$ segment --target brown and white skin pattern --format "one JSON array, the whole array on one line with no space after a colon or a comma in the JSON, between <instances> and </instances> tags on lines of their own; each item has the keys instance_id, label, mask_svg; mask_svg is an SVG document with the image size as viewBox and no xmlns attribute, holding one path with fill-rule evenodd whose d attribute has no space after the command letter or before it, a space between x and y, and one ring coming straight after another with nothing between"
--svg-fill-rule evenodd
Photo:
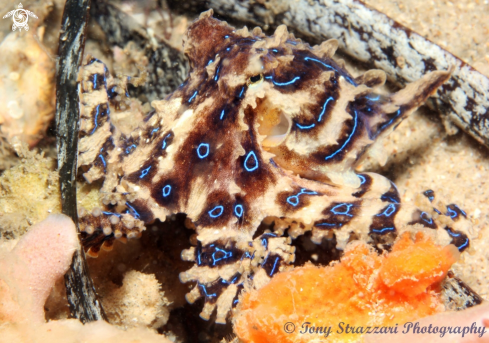
<instances>
[{"instance_id":1,"label":"brown and white skin pattern","mask_svg":"<svg viewBox=\"0 0 489 343\"><path fill-rule=\"evenodd\" d=\"M217 307L217 322L223 323L238 298L239 291L245 286L260 287L275 273L289 266L295 259L291 239L311 230L314 242L320 243L323 238L335 238L340 250L352 239L361 239L381 247L406 230L424 230L444 244L452 242L462 250L468 248L470 227L458 207L436 211L427 199L421 209L402 205L395 185L382 176L372 173L354 174L353 169L357 160L377 137L387 134L405 117L423 103L449 76L449 72L435 71L390 96L378 96L374 88L385 83L385 74L374 69L355 79L332 59L337 46L333 39L313 48L290 35L285 26L280 26L272 37L266 37L259 28L237 30L213 17L209 10L190 26L183 46L192 66L188 79L173 93L163 100L153 102L154 111L132 126L119 102L124 84L116 85L100 61L91 59L81 74L82 113L79 166L88 182L104 179L100 198L105 207L80 216L85 245L91 255L96 255L100 247L110 248L115 238L137 237L146 224L158 219L163 221L172 213L186 213L190 224L197 232L198 245L182 252L182 259L196 262L193 268L179 275L182 282L197 281L196 287L186 296L189 303L205 296L205 305L200 317L208 319ZM263 220L275 221L274 231L253 237Z\"/></svg>"}]
</instances>

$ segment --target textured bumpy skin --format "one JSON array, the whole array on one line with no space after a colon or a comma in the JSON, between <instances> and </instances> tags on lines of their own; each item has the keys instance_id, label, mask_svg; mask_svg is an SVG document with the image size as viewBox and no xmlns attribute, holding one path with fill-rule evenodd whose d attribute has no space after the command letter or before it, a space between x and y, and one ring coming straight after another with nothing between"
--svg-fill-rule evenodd
<instances>
[{"instance_id":1,"label":"textured bumpy skin","mask_svg":"<svg viewBox=\"0 0 489 343\"><path fill-rule=\"evenodd\" d=\"M338 42L331 40L313 48L289 34L283 25L269 38L258 28L237 30L212 17L212 11L207 11L190 27L184 45L191 67L189 78L166 99L151 103L155 110L144 116L135 101L125 97L125 81L113 80L100 60L91 59L81 73L82 112L79 166L88 182L103 180L101 195L102 208L80 214L85 246L92 256L101 248L110 248L114 240L138 237L146 224L174 213L187 213L189 225L197 231L197 245L182 252L182 259L196 262L194 267L180 275L182 282L196 281L196 287L186 296L189 303L205 296L205 305L200 317L208 319L217 307L217 322L224 322L243 287L259 287L267 283L272 275L290 265L296 259L290 240L311 230L313 242L320 243L324 239L335 239L340 250L352 239L360 239L382 247L391 243L398 234L407 230L424 230L443 244L454 243L462 251L469 246L470 228L464 212L454 205L441 209L445 214L432 207L433 193L428 191L420 209L402 205L395 185L384 177L371 173L354 174L353 169L357 160L377 137L387 134L406 116L423 103L449 76L448 72L433 72L396 93L388 96L377 95L373 89L385 82L384 72L372 70L354 79L333 57ZM275 223L273 232L255 235L258 226L263 220Z\"/></svg>"}]
</instances>

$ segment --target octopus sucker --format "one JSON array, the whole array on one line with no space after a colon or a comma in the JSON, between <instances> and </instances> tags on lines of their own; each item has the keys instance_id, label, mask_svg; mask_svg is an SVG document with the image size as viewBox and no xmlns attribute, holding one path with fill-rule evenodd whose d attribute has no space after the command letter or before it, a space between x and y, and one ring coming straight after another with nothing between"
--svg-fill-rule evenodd
<instances>
[{"instance_id":1,"label":"octopus sucker","mask_svg":"<svg viewBox=\"0 0 489 343\"><path fill-rule=\"evenodd\" d=\"M127 120L128 112L116 103L109 94L117 81L110 75L102 62L90 59L80 74L82 107L79 166L87 182L102 181L100 207L90 212L81 210L82 239L90 256L95 256L101 248L111 250L114 241L139 237L146 225L177 213L185 213L187 226L196 231L195 246L182 252L182 259L194 262L194 267L180 274L181 282L195 282L195 286L187 296L189 303L203 297L206 303L200 317L208 320L215 310L217 323L223 323L238 301L239 292L245 288L261 288L276 274L290 268L295 259L295 248L291 244L292 240L311 231L312 241L319 244L325 239L335 239L340 251L354 238L388 250L398 235L407 232L423 231L436 242L456 245L462 252L470 247L471 227L463 211L454 205L442 211L428 204L423 208L402 204L394 184L380 174L355 172L356 163L376 139L391 132L397 124L416 109L450 77L450 70L432 72L393 94L381 95L375 90L387 80L384 72L375 69L355 78L333 57L339 42L331 40L314 47L289 34L285 26L280 26L269 38L258 29L236 29L214 18L210 10L203 13L189 28L184 41L184 50L190 65L188 79L164 100L152 101L153 110L147 114L137 111L132 120ZM276 223L271 230L256 232L263 220Z\"/></svg>"}]
</instances>

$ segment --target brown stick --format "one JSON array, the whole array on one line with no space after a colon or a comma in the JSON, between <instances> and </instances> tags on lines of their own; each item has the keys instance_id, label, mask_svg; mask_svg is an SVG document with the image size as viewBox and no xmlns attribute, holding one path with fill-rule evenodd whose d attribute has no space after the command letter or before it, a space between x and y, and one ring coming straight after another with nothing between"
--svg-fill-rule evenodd
<instances>
[{"instance_id":1,"label":"brown stick","mask_svg":"<svg viewBox=\"0 0 489 343\"><path fill-rule=\"evenodd\" d=\"M82 60L90 0L67 0L65 5L60 33L56 71L56 114L58 166L60 181L62 212L71 217L77 227L76 181L78 146L78 135L79 103L77 81L78 69ZM89 274L83 249L75 251L70 269L65 276L65 282L71 315L84 323L102 319L107 320L103 309L95 291Z\"/></svg>"}]
</instances>

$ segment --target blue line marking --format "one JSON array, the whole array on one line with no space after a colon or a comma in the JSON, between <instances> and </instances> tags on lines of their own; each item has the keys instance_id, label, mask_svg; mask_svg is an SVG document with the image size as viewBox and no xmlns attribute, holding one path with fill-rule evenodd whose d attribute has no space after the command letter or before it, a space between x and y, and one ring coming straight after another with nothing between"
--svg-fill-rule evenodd
<instances>
[{"instance_id":1,"label":"blue line marking","mask_svg":"<svg viewBox=\"0 0 489 343\"><path fill-rule=\"evenodd\" d=\"M254 151L250 151L247 155L245 159L244 164L245 169L249 172L251 172L259 168L259 163L256 155ZM248 162L251 156L252 158L253 156L255 163L256 164L252 167L248 167Z\"/></svg>"},{"instance_id":2,"label":"blue line marking","mask_svg":"<svg viewBox=\"0 0 489 343\"><path fill-rule=\"evenodd\" d=\"M229 35L225 35L224 37L225 39L229 38Z\"/></svg>"},{"instance_id":3,"label":"blue line marking","mask_svg":"<svg viewBox=\"0 0 489 343\"><path fill-rule=\"evenodd\" d=\"M279 258L280 257L276 257L273 267L270 273L270 276L272 276L274 272L278 262Z\"/></svg>"},{"instance_id":4,"label":"blue line marking","mask_svg":"<svg viewBox=\"0 0 489 343\"><path fill-rule=\"evenodd\" d=\"M357 116L357 112L354 110L355 115L354 118L354 125L353 129L351 133L348 137L347 139L340 148L330 155L325 157L325 160L327 160L333 157L345 148L345 147L349 142L355 133L357 125L357 120L358 120Z\"/></svg>"},{"instance_id":5,"label":"blue line marking","mask_svg":"<svg viewBox=\"0 0 489 343\"><path fill-rule=\"evenodd\" d=\"M463 244L459 247L457 248L460 250L464 249L469 243L469 239L467 237L466 240L464 244Z\"/></svg>"},{"instance_id":6,"label":"blue line marking","mask_svg":"<svg viewBox=\"0 0 489 343\"><path fill-rule=\"evenodd\" d=\"M164 138L162 146L162 150L165 150L167 146L166 139L172 134L169 134Z\"/></svg>"},{"instance_id":7,"label":"blue line marking","mask_svg":"<svg viewBox=\"0 0 489 343\"><path fill-rule=\"evenodd\" d=\"M376 101L380 99L380 95L376 95L378 96L372 98L367 96L365 98L372 101Z\"/></svg>"},{"instance_id":8,"label":"blue line marking","mask_svg":"<svg viewBox=\"0 0 489 343\"><path fill-rule=\"evenodd\" d=\"M195 91L191 97L188 101L188 103L191 103L196 96L198 92L199 91Z\"/></svg>"},{"instance_id":9,"label":"blue line marking","mask_svg":"<svg viewBox=\"0 0 489 343\"><path fill-rule=\"evenodd\" d=\"M211 61L210 59L207 65L208 66L213 62L212 58Z\"/></svg>"},{"instance_id":10,"label":"blue line marking","mask_svg":"<svg viewBox=\"0 0 489 343\"><path fill-rule=\"evenodd\" d=\"M458 237L462 235L460 233L456 233L449 228L447 228L447 230L450 236L454 237Z\"/></svg>"},{"instance_id":11,"label":"blue line marking","mask_svg":"<svg viewBox=\"0 0 489 343\"><path fill-rule=\"evenodd\" d=\"M278 50L277 49L273 49L271 50L275 53L278 53Z\"/></svg>"},{"instance_id":12,"label":"blue line marking","mask_svg":"<svg viewBox=\"0 0 489 343\"><path fill-rule=\"evenodd\" d=\"M320 60L308 57L305 57L304 60L306 61L310 60L318 63L329 69L337 71L336 69L329 65L328 65L321 61Z\"/></svg>"},{"instance_id":13,"label":"blue line marking","mask_svg":"<svg viewBox=\"0 0 489 343\"><path fill-rule=\"evenodd\" d=\"M223 211L224 211L224 207L220 205L217 206L212 209L213 210L208 211L209 216L212 218L216 218L222 215Z\"/></svg>"},{"instance_id":14,"label":"blue line marking","mask_svg":"<svg viewBox=\"0 0 489 343\"><path fill-rule=\"evenodd\" d=\"M141 173L140 177L139 178L141 179L146 176L149 172L152 166L147 167L149 168L144 169Z\"/></svg>"},{"instance_id":15,"label":"blue line marking","mask_svg":"<svg viewBox=\"0 0 489 343\"><path fill-rule=\"evenodd\" d=\"M205 143L201 143L198 147L197 149L197 153L199 158L202 159L208 156L209 154L209 144ZM201 152L201 148L204 148L204 153Z\"/></svg>"},{"instance_id":16,"label":"blue line marking","mask_svg":"<svg viewBox=\"0 0 489 343\"><path fill-rule=\"evenodd\" d=\"M97 80L98 74L92 74L94 75L93 84L93 89L95 90L97 86Z\"/></svg>"},{"instance_id":17,"label":"blue line marking","mask_svg":"<svg viewBox=\"0 0 489 343\"><path fill-rule=\"evenodd\" d=\"M160 128L156 128L151 131L151 135L152 137L154 133L158 132Z\"/></svg>"},{"instance_id":18,"label":"blue line marking","mask_svg":"<svg viewBox=\"0 0 489 343\"><path fill-rule=\"evenodd\" d=\"M343 203L338 205L337 205L330 210L330 211L336 215L346 215L351 217L354 215L349 214L350 209L353 205L354 204ZM346 210L344 211L337 210L342 207L346 207Z\"/></svg>"},{"instance_id":19,"label":"blue line marking","mask_svg":"<svg viewBox=\"0 0 489 343\"><path fill-rule=\"evenodd\" d=\"M219 75L220 65L219 65L216 70L216 75L215 73L214 81L218 81Z\"/></svg>"},{"instance_id":20,"label":"blue line marking","mask_svg":"<svg viewBox=\"0 0 489 343\"><path fill-rule=\"evenodd\" d=\"M273 80L272 81L274 85L279 86L285 86L290 85L294 83L301 78L298 76L296 77L295 77L290 81L282 83L277 82Z\"/></svg>"},{"instance_id":21,"label":"blue line marking","mask_svg":"<svg viewBox=\"0 0 489 343\"><path fill-rule=\"evenodd\" d=\"M244 92L245 88L246 87L243 87L238 97L241 98Z\"/></svg>"},{"instance_id":22,"label":"blue line marking","mask_svg":"<svg viewBox=\"0 0 489 343\"><path fill-rule=\"evenodd\" d=\"M101 160L104 166L105 169L106 167L106 162L104 158L100 153L98 156Z\"/></svg>"},{"instance_id":23,"label":"blue line marking","mask_svg":"<svg viewBox=\"0 0 489 343\"><path fill-rule=\"evenodd\" d=\"M314 191L309 191L306 189L302 188L298 194L287 197L286 201L290 204L295 207L296 206L299 204L299 199L300 195L304 194L311 195L317 195L318 193Z\"/></svg>"},{"instance_id":24,"label":"blue line marking","mask_svg":"<svg viewBox=\"0 0 489 343\"><path fill-rule=\"evenodd\" d=\"M433 219L429 217L427 213L425 212L421 212L420 218L424 221L429 224L433 224Z\"/></svg>"},{"instance_id":25,"label":"blue line marking","mask_svg":"<svg viewBox=\"0 0 489 343\"><path fill-rule=\"evenodd\" d=\"M343 223L336 223L338 224L333 223L329 223L323 222L325 223L320 223L313 225L316 226L320 226L337 227L342 227L343 225Z\"/></svg>"},{"instance_id":26,"label":"blue line marking","mask_svg":"<svg viewBox=\"0 0 489 343\"><path fill-rule=\"evenodd\" d=\"M393 227L386 227L388 228L378 229L372 229L372 231L376 233L380 233L382 234L387 231L395 231L395 228Z\"/></svg>"},{"instance_id":27,"label":"blue line marking","mask_svg":"<svg viewBox=\"0 0 489 343\"><path fill-rule=\"evenodd\" d=\"M207 293L207 291L206 287L202 284L198 283L199 285L203 290L205 294L205 296L211 298L216 296L216 293L210 294Z\"/></svg>"},{"instance_id":28,"label":"blue line marking","mask_svg":"<svg viewBox=\"0 0 489 343\"><path fill-rule=\"evenodd\" d=\"M131 206L127 201L125 204L130 210L130 214L131 214L137 219L141 218L140 217L139 213L137 212L133 206Z\"/></svg>"},{"instance_id":29,"label":"blue line marking","mask_svg":"<svg viewBox=\"0 0 489 343\"><path fill-rule=\"evenodd\" d=\"M366 182L366 178L362 175L358 174L357 175L360 179L361 181L360 185L362 185Z\"/></svg>"},{"instance_id":30,"label":"blue line marking","mask_svg":"<svg viewBox=\"0 0 489 343\"><path fill-rule=\"evenodd\" d=\"M132 145L126 148L126 154L130 154L134 149L136 149L137 146L134 144L132 144Z\"/></svg>"},{"instance_id":31,"label":"blue line marking","mask_svg":"<svg viewBox=\"0 0 489 343\"><path fill-rule=\"evenodd\" d=\"M172 189L171 185L167 185L163 187L162 192L163 197L168 197L166 196L170 195L171 189Z\"/></svg>"},{"instance_id":32,"label":"blue line marking","mask_svg":"<svg viewBox=\"0 0 489 343\"><path fill-rule=\"evenodd\" d=\"M225 114L225 110L223 109L220 115L220 120L222 120Z\"/></svg>"},{"instance_id":33,"label":"blue line marking","mask_svg":"<svg viewBox=\"0 0 489 343\"><path fill-rule=\"evenodd\" d=\"M94 127L91 133L89 134L91 135L95 132L98 127L97 120L98 122L99 110L101 105L97 105L96 108L96 112L94 120Z\"/></svg>"},{"instance_id":34,"label":"blue line marking","mask_svg":"<svg viewBox=\"0 0 489 343\"><path fill-rule=\"evenodd\" d=\"M225 51L230 51L231 48L229 47L225 49L227 50Z\"/></svg>"},{"instance_id":35,"label":"blue line marking","mask_svg":"<svg viewBox=\"0 0 489 343\"><path fill-rule=\"evenodd\" d=\"M237 217L241 218L243 214L243 212L244 210L242 205L241 204L237 204L234 208L234 212Z\"/></svg>"},{"instance_id":36,"label":"blue line marking","mask_svg":"<svg viewBox=\"0 0 489 343\"><path fill-rule=\"evenodd\" d=\"M322 112L321 111L320 115L318 119L318 122L321 122L323 116L325 112L327 105L330 101L334 100L334 98L333 97L329 97L325 102L323 105Z\"/></svg>"},{"instance_id":37,"label":"blue line marking","mask_svg":"<svg viewBox=\"0 0 489 343\"><path fill-rule=\"evenodd\" d=\"M310 129L316 126L315 125L314 123L308 126L303 126L297 123L296 122L296 126L300 128L301 129Z\"/></svg>"}]
</instances>

